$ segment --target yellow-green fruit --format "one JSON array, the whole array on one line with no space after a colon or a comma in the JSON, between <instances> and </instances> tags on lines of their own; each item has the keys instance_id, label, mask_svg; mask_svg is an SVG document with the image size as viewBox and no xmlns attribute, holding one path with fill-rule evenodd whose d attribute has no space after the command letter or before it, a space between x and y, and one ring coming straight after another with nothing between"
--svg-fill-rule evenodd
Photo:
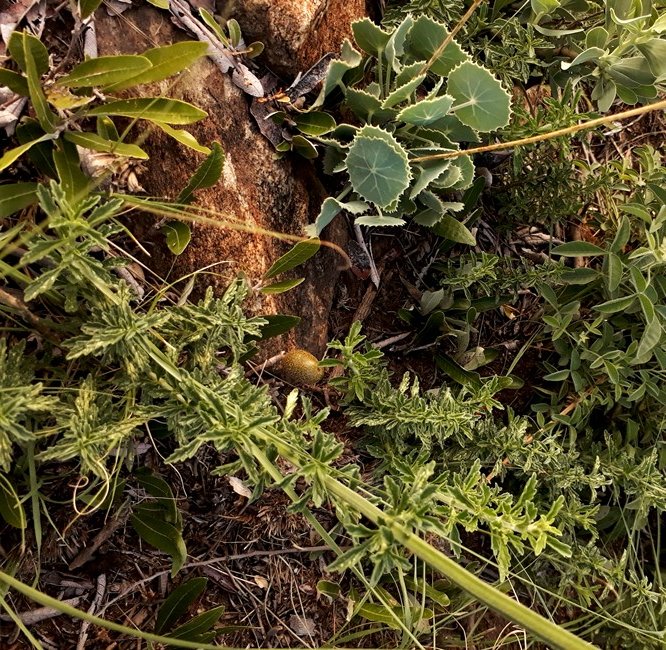
<instances>
[{"instance_id":1,"label":"yellow-green fruit","mask_svg":"<svg viewBox=\"0 0 666 650\"><path fill-rule=\"evenodd\" d=\"M318 366L318 361L314 355L302 349L294 349L284 355L279 364L279 375L286 381L292 384L299 385L311 385L316 383L321 380L324 374L323 369Z\"/></svg>"}]
</instances>

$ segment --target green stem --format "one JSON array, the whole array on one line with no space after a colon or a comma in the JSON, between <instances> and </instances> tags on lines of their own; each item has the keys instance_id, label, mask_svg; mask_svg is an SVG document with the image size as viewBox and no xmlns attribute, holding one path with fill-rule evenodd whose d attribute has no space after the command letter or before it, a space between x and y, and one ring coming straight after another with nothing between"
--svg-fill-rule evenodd
<instances>
[{"instance_id":1,"label":"green stem","mask_svg":"<svg viewBox=\"0 0 666 650\"><path fill-rule=\"evenodd\" d=\"M381 524L390 527L397 540L417 556L467 592L476 599L529 631L555 648L566 650L591 649L596 647L556 624L550 621L481 580L421 538L395 523L391 522L381 510L336 480L330 478L325 482L331 493L345 501L377 525Z\"/></svg>"}]
</instances>

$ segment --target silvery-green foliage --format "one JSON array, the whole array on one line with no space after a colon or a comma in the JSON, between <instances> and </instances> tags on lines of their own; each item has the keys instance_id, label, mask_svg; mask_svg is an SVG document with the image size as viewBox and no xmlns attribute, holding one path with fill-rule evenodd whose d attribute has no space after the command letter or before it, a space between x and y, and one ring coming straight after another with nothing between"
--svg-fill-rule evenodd
<instances>
[{"instance_id":1,"label":"silvery-green foliage","mask_svg":"<svg viewBox=\"0 0 666 650\"><path fill-rule=\"evenodd\" d=\"M455 241L471 244L475 238L454 218L464 205L446 198L452 192L469 188L474 178L474 166L470 157L462 154L448 160L430 157L460 151L462 143L480 142L480 135L507 126L510 114L510 97L499 81L487 70L474 61L452 40L440 51L450 33L444 25L426 16L407 16L400 24L386 31L365 18L352 24L355 46L346 41L340 58L332 62L315 106L341 96L343 110L354 114L353 123L343 123L318 140L326 145L325 166L330 173L344 173L348 182L339 197L326 201L316 221L307 231L316 236L344 209L354 215L356 224L374 226L395 226L404 224L409 215L416 223L441 228L441 234Z\"/></svg>"}]
</instances>

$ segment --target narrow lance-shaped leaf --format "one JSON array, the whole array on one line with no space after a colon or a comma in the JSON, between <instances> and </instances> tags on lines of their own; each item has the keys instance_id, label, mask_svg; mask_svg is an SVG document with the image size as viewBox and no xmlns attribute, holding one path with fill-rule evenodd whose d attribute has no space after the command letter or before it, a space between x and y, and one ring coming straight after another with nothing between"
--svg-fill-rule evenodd
<instances>
[{"instance_id":1,"label":"narrow lance-shaped leaf","mask_svg":"<svg viewBox=\"0 0 666 650\"><path fill-rule=\"evenodd\" d=\"M44 134L43 136L14 148L7 151L0 158L0 171L4 170L22 155L28 151L32 147L40 142L43 142L54 138L53 134Z\"/></svg>"},{"instance_id":2,"label":"narrow lance-shaped leaf","mask_svg":"<svg viewBox=\"0 0 666 650\"><path fill-rule=\"evenodd\" d=\"M29 91L27 79L22 75L16 72L4 68L0 68L0 86L6 86L15 93L22 96L29 96Z\"/></svg>"},{"instance_id":3,"label":"narrow lance-shaped leaf","mask_svg":"<svg viewBox=\"0 0 666 650\"><path fill-rule=\"evenodd\" d=\"M172 567L171 576L175 576L184 564L187 558L187 552L182 535L172 524L144 513L137 509L136 513L131 516L132 525L141 538L149 544L166 553L172 558Z\"/></svg>"},{"instance_id":4,"label":"narrow lance-shaped leaf","mask_svg":"<svg viewBox=\"0 0 666 650\"><path fill-rule=\"evenodd\" d=\"M171 137L182 144L194 150L207 155L211 154L211 149L203 145L199 144L195 137L187 131L182 129L175 129L164 123L153 120L152 123L169 135Z\"/></svg>"},{"instance_id":5,"label":"narrow lance-shaped leaf","mask_svg":"<svg viewBox=\"0 0 666 650\"><path fill-rule=\"evenodd\" d=\"M177 199L177 203L185 204L190 202L193 198L193 193L199 189L211 187L217 183L221 175L225 157L223 150L218 142L212 143L212 150L210 154L206 159L199 167L190 179L186 187L182 190Z\"/></svg>"},{"instance_id":6,"label":"narrow lance-shaped leaf","mask_svg":"<svg viewBox=\"0 0 666 650\"><path fill-rule=\"evenodd\" d=\"M24 183L17 183L4 185L0 185L0 219L9 216L28 206L36 203L38 199L36 193L37 183L29 182Z\"/></svg>"},{"instance_id":7,"label":"narrow lance-shaped leaf","mask_svg":"<svg viewBox=\"0 0 666 650\"><path fill-rule=\"evenodd\" d=\"M299 242L289 251L278 259L268 270L263 277L269 279L278 275L286 272L302 264L316 254L320 247L320 241L317 237L305 241Z\"/></svg>"},{"instance_id":8,"label":"narrow lance-shaped leaf","mask_svg":"<svg viewBox=\"0 0 666 650\"><path fill-rule=\"evenodd\" d=\"M146 58L152 66L136 75L105 87L105 91L113 92L125 89L136 85L157 82L183 71L200 58L206 55L208 48L208 44L200 41L186 41L147 50L141 56Z\"/></svg>"},{"instance_id":9,"label":"narrow lance-shaped leaf","mask_svg":"<svg viewBox=\"0 0 666 650\"><path fill-rule=\"evenodd\" d=\"M150 97L111 101L86 111L88 116L107 115L115 115L132 118L152 120L169 124L189 124L205 118L207 114L191 104L180 100L157 97Z\"/></svg>"},{"instance_id":10,"label":"narrow lance-shaped leaf","mask_svg":"<svg viewBox=\"0 0 666 650\"><path fill-rule=\"evenodd\" d=\"M102 56L86 60L78 65L67 75L59 79L57 83L64 86L73 88L100 87L127 80L150 68L152 64L146 57L134 55L119 55L117 56Z\"/></svg>"},{"instance_id":11,"label":"narrow lance-shaped leaf","mask_svg":"<svg viewBox=\"0 0 666 650\"><path fill-rule=\"evenodd\" d=\"M83 132L67 132L64 136L65 139L79 146L96 151L114 153L118 155L142 159L148 159L148 154L137 145L108 140L93 133Z\"/></svg>"},{"instance_id":12,"label":"narrow lance-shaped leaf","mask_svg":"<svg viewBox=\"0 0 666 650\"><path fill-rule=\"evenodd\" d=\"M202 594L206 587L207 583L207 579L203 577L198 577L187 581L175 589L167 598L159 609L155 625L155 633L160 634L170 629L179 618L186 613L191 604Z\"/></svg>"}]
</instances>

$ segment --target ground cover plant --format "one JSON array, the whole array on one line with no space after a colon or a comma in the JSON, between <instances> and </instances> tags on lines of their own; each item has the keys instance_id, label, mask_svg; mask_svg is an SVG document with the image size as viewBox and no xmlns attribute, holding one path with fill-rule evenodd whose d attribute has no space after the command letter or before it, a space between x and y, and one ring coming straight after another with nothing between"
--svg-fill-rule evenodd
<instances>
[{"instance_id":1,"label":"ground cover plant","mask_svg":"<svg viewBox=\"0 0 666 650\"><path fill-rule=\"evenodd\" d=\"M313 555L299 564L308 582L294 582L296 595L271 576L273 628L288 631L279 645L461 647L663 647L666 626L662 528L666 485L666 167L662 164L663 113L640 112L633 131L612 114L657 99L663 89L663 6L641 3L390 3L382 28L366 18L304 102L265 101L284 141L276 144L279 155L319 154L331 194L304 240L272 265L261 279L236 278L220 296L210 289L196 299L185 284L147 282L132 251L137 250L132 220L159 214L167 248L181 254L190 243L188 223L210 221L210 212L193 204L199 191L221 181L224 149L173 127L187 125L206 116L190 103L161 96L128 99L117 93L137 85L170 78L205 54L202 42L186 41L132 55L92 58L58 71L39 37L17 28L10 37L0 82L29 107L0 159L0 600L4 640L19 647L104 647L121 639L142 639L149 647L265 646L267 629L237 606L246 599L251 610L270 585L254 564L226 579L204 570L232 560L212 557L221 518L250 535L240 542L239 561L278 556L284 551ZM341 296L325 360L316 368L303 350L292 356L299 370L267 382L251 359L270 337L294 321L249 313L247 304L256 292L286 292L302 281L281 278L318 253L325 225L347 217L367 255L385 253L380 289L370 289L375 309L347 313ZM138 119L203 154L175 202L136 196L137 172L128 160L147 160L141 140L130 143ZM149 568L132 576L116 598L107 597L97 573L80 573L81 581L58 592L49 587L52 571L78 570L105 544ZM241 58L260 52L257 44L246 48L237 23L199 13L236 62L228 67L254 93L259 82ZM532 144L524 140L601 117L597 128ZM109 167L96 177L84 173L86 150L109 156ZM464 152L485 143L522 141L499 157ZM150 603L129 620L122 605L143 594ZM240 552L253 537L268 535L272 546L247 554ZM85 20L100 3L83 3L72 11ZM84 580L95 579L97 591L85 600ZM161 594L141 589L161 577ZM41 620L32 610L38 602L51 614ZM55 637L51 620L68 619ZM358 279L340 282L352 293ZM102 532L92 540L89 521ZM294 539L294 549L275 547Z\"/></svg>"}]
</instances>

